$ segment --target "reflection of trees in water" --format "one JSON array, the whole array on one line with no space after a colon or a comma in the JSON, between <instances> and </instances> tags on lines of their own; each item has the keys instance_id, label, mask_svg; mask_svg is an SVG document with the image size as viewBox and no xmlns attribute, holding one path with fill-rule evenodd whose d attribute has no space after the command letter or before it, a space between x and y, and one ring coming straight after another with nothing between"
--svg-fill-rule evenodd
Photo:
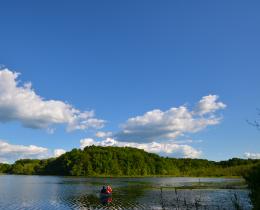
<instances>
[{"instance_id":1,"label":"reflection of trees in water","mask_svg":"<svg viewBox=\"0 0 260 210\"><path fill-rule=\"evenodd\" d=\"M163 190L163 188L160 188L160 195L159 197L160 209L164 210L169 209L184 210L188 209L193 210L222 210L226 209L233 210L242 210L251 209L251 204L246 201L242 199L237 192L229 192L229 196L228 194L220 200L217 197L213 198L208 197L208 192L199 190L190 190L192 189L185 190L181 189L181 190L174 189L170 190Z\"/></svg>"},{"instance_id":2,"label":"reflection of trees in water","mask_svg":"<svg viewBox=\"0 0 260 210\"><path fill-rule=\"evenodd\" d=\"M235 190L231 191L225 189L219 192L222 196L216 196L214 190L206 189L207 190L191 189L163 188L160 189L156 188L148 188L150 187L142 184L136 185L129 184L118 188L114 188L112 198L112 202L104 202L100 199L99 192L91 194L80 195L71 197L65 200L66 203L69 207L79 209L83 208L90 209L163 209L167 210L174 209L182 210L191 209L191 210L196 209L207 210L224 209L235 210L240 209L236 207L244 206L244 210L248 209L247 201L243 199L244 195ZM239 193L235 196L234 193ZM213 195L210 193L214 191ZM221 199L226 199L225 201Z\"/></svg>"},{"instance_id":3,"label":"reflection of trees in water","mask_svg":"<svg viewBox=\"0 0 260 210\"><path fill-rule=\"evenodd\" d=\"M145 195L145 190L146 190L144 186L140 185L127 185L129 186L120 187L114 190L113 193L113 203L114 205L124 209L146 209L149 207L142 204L138 203L138 199Z\"/></svg>"},{"instance_id":4,"label":"reflection of trees in water","mask_svg":"<svg viewBox=\"0 0 260 210\"><path fill-rule=\"evenodd\" d=\"M129 185L131 186L127 185L129 186L120 187L115 190L113 194L116 198L118 196L123 197L127 197L127 199L131 201L136 202L137 199L144 195L145 191L145 187L141 185Z\"/></svg>"},{"instance_id":5,"label":"reflection of trees in water","mask_svg":"<svg viewBox=\"0 0 260 210\"><path fill-rule=\"evenodd\" d=\"M146 206L137 202L138 198L142 197L144 194L145 188L141 186L125 186L127 187L123 187L117 188L113 190L112 199L107 202L103 202L103 201L99 195L99 193L96 194L82 195L70 197L65 200L66 204L71 207L85 208L104 209L148 209L148 206Z\"/></svg>"},{"instance_id":6,"label":"reflection of trees in water","mask_svg":"<svg viewBox=\"0 0 260 210\"><path fill-rule=\"evenodd\" d=\"M90 194L88 195L84 195L74 196L68 197L65 201L68 206L74 208L72 207L83 208L89 208L97 206L100 204L100 200L98 196L94 194Z\"/></svg>"}]
</instances>

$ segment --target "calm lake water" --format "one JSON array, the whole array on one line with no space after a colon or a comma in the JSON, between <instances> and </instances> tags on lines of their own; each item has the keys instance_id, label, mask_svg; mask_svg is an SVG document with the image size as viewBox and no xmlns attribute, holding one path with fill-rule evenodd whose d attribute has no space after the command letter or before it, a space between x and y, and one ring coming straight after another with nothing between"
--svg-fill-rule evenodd
<instances>
[{"instance_id":1,"label":"calm lake water","mask_svg":"<svg viewBox=\"0 0 260 210\"><path fill-rule=\"evenodd\" d=\"M239 202L243 209L251 209L248 193L246 189L221 189L215 186L225 186L228 188L233 188L234 184L242 180L236 179L212 178L77 178L49 176L28 176L6 175L0 175L0 209L10 210L23 209L116 209L225 209L230 210L234 209L234 203ZM101 203L99 192L102 186L108 184L113 187L113 196L109 198L107 203ZM215 187L205 189L193 189L189 187L196 185L203 186L208 185Z\"/></svg>"}]
</instances>

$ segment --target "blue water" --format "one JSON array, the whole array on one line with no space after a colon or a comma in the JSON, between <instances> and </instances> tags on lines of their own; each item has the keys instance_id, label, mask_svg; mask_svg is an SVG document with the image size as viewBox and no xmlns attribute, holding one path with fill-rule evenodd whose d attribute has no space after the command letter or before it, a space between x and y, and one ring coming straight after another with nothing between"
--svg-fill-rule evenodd
<instances>
[{"instance_id":1,"label":"blue water","mask_svg":"<svg viewBox=\"0 0 260 210\"><path fill-rule=\"evenodd\" d=\"M246 189L178 189L177 191L172 187L189 186L200 183L229 183L241 181L237 179L209 178L79 178L48 176L34 176L0 175L0 209L8 210L25 209L103 209L197 209L235 209L233 204L236 200L245 209L251 209L248 193ZM102 186L108 184L113 187L113 194L108 203L101 203L99 192Z\"/></svg>"}]
</instances>

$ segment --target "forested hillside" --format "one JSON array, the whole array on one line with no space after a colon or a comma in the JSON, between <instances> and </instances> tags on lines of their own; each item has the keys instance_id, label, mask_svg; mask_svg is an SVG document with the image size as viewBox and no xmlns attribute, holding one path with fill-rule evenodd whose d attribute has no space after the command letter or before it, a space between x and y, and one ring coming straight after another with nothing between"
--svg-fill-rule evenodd
<instances>
[{"instance_id":1,"label":"forested hillside","mask_svg":"<svg viewBox=\"0 0 260 210\"><path fill-rule=\"evenodd\" d=\"M215 162L202 159L181 159L162 157L152 153L148 153L143 150L127 147L112 147L90 146L83 150L79 149L75 149L60 156L61 157L41 160L35 160L25 159L16 161L14 164L0 164L0 172L14 174L27 174L50 175L86 176L139 176L158 175L181 176L242 176L247 173L247 171L260 162L260 160L256 160L248 159L249 160L235 158L225 161Z\"/></svg>"}]
</instances>

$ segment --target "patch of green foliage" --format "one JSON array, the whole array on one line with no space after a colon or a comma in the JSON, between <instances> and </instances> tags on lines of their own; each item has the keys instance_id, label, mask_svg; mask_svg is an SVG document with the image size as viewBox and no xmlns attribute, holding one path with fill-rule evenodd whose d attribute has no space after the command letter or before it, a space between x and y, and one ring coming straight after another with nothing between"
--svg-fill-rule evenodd
<instances>
[{"instance_id":1,"label":"patch of green foliage","mask_svg":"<svg viewBox=\"0 0 260 210\"><path fill-rule=\"evenodd\" d=\"M244 174L244 178L245 178L249 188L251 192L250 193L250 197L253 205L253 209L255 210L259 210L260 208L260 164L259 164L254 167L252 167L250 171L245 175Z\"/></svg>"},{"instance_id":2,"label":"patch of green foliage","mask_svg":"<svg viewBox=\"0 0 260 210\"><path fill-rule=\"evenodd\" d=\"M10 171L11 165L3 163L0 163L0 173L8 173Z\"/></svg>"},{"instance_id":3,"label":"patch of green foliage","mask_svg":"<svg viewBox=\"0 0 260 210\"><path fill-rule=\"evenodd\" d=\"M193 176L197 177L214 176L242 176L248 173L253 166L260 162L260 160L247 160L235 158L225 161L216 162L203 159L197 159L181 158L181 159L165 157L161 157L155 154L146 152L143 150L127 147L112 147L91 146L83 148L85 150L74 149L64 154L57 158L53 158L41 160L35 160L25 159L16 161L15 163L10 165L6 164L0 164L0 172L14 174L27 174L50 175L79 176Z\"/></svg>"}]
</instances>

